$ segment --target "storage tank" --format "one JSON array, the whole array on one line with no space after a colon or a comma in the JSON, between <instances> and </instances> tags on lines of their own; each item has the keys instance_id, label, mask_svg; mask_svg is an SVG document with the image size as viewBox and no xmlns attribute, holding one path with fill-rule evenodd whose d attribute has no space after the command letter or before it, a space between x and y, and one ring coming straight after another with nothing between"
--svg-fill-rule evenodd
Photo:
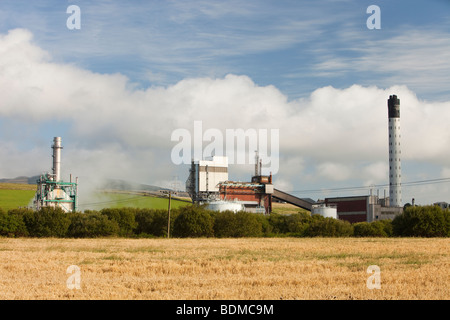
<instances>
[{"instance_id":1,"label":"storage tank","mask_svg":"<svg viewBox=\"0 0 450 320\"><path fill-rule=\"evenodd\" d=\"M336 206L327 205L323 204L319 204L321 205L313 205L312 207L311 214L318 214L326 218L329 217L336 219L337 219L337 210Z\"/></svg>"},{"instance_id":2,"label":"storage tank","mask_svg":"<svg viewBox=\"0 0 450 320\"><path fill-rule=\"evenodd\" d=\"M217 211L227 211L227 210L235 212L242 211L244 211L244 205L238 202L234 201L230 201L216 200L218 201L213 201L207 202L207 209Z\"/></svg>"}]
</instances>

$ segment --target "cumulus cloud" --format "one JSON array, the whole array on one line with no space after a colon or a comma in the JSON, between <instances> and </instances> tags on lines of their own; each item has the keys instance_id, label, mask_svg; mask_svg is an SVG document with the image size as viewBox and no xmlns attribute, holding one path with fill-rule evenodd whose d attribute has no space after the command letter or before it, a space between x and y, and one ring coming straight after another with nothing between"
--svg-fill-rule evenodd
<instances>
[{"instance_id":1,"label":"cumulus cloud","mask_svg":"<svg viewBox=\"0 0 450 320\"><path fill-rule=\"evenodd\" d=\"M364 83L374 83L374 78L381 82L390 85L402 83L429 97L441 95L448 98L448 91L446 85L450 68L448 63L450 56L450 40L446 30L440 30L430 26L423 28L400 26L394 30L390 29L382 38L370 37L366 33L350 30L339 30L334 37L330 37L329 47L320 49L317 55L320 57L314 67L317 74L326 77L342 76L349 74L356 76ZM331 50L342 43L351 43L352 56L341 55L339 50Z\"/></svg>"},{"instance_id":2,"label":"cumulus cloud","mask_svg":"<svg viewBox=\"0 0 450 320\"><path fill-rule=\"evenodd\" d=\"M187 165L177 166L171 162L171 149L177 144L171 140L171 133L180 127L192 132L194 121L202 120L203 130L214 128L224 133L226 129L278 129L280 134L280 171L273 179L284 186L297 190L310 189L311 185L325 187L350 179L364 183L387 183L387 100L391 94L397 94L401 101L403 160L425 162L441 167L448 164L450 135L446 129L450 108L450 102L421 101L407 86L395 86L388 88L353 86L342 89L323 87L312 92L308 98L291 101L274 86L260 86L247 76L230 74L221 78L188 78L166 87L136 88L128 78L121 74L99 74L73 65L54 62L50 54L34 44L32 34L25 29L16 29L0 36L0 121L10 123L6 132L3 128L0 144L0 177L11 177L34 172L38 173L51 166L51 138L63 134L63 169L91 181L105 177L127 179L143 183L155 183L169 180L175 175L184 181L188 174ZM229 169L231 179L249 179L253 171L247 166L244 171L237 165ZM37 130L16 136L14 132L27 124ZM250 158L255 150L248 150ZM34 145L30 149L23 145Z\"/></svg>"}]
</instances>

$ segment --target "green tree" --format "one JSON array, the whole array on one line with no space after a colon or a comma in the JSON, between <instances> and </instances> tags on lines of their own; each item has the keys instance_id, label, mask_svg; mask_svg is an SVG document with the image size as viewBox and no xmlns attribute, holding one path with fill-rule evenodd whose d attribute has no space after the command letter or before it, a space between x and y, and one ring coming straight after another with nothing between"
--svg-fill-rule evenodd
<instances>
[{"instance_id":1,"label":"green tree","mask_svg":"<svg viewBox=\"0 0 450 320\"><path fill-rule=\"evenodd\" d=\"M138 226L135 220L135 216L137 209L135 208L130 208L126 207L124 208L107 208L100 210L101 214L106 215L109 219L117 222L119 226L119 236L125 237L134 236L134 229Z\"/></svg>"},{"instance_id":2,"label":"green tree","mask_svg":"<svg viewBox=\"0 0 450 320\"><path fill-rule=\"evenodd\" d=\"M167 237L168 211L164 209L141 209L136 212L136 217L135 217L137 225L135 232L137 235L144 236ZM173 222L176 216L176 210L172 209L171 212L171 233L173 226Z\"/></svg>"},{"instance_id":3,"label":"green tree","mask_svg":"<svg viewBox=\"0 0 450 320\"><path fill-rule=\"evenodd\" d=\"M285 220L286 230L287 234L294 236L305 236L312 220L311 216L309 214L302 212L299 213L290 215L285 218Z\"/></svg>"},{"instance_id":4,"label":"green tree","mask_svg":"<svg viewBox=\"0 0 450 320\"><path fill-rule=\"evenodd\" d=\"M393 231L392 220L390 219L386 219L382 220L376 221L378 224L382 225L384 231L387 237L389 237L393 236Z\"/></svg>"},{"instance_id":5,"label":"green tree","mask_svg":"<svg viewBox=\"0 0 450 320\"><path fill-rule=\"evenodd\" d=\"M235 226L234 237L258 237L262 236L262 225L261 221L257 218L257 214L243 211L240 211L235 214Z\"/></svg>"},{"instance_id":6,"label":"green tree","mask_svg":"<svg viewBox=\"0 0 450 320\"><path fill-rule=\"evenodd\" d=\"M71 237L80 238L88 238L103 237L114 236L118 235L119 231L119 226L117 222L109 219L106 215L103 215L98 212L89 212L81 213L77 212L70 214L71 223L68 229L67 236Z\"/></svg>"},{"instance_id":7,"label":"green tree","mask_svg":"<svg viewBox=\"0 0 450 320\"><path fill-rule=\"evenodd\" d=\"M402 214L394 218L392 222L393 231L394 235L399 236L433 237L446 237L450 235L450 211L441 209L439 206L411 206L406 208Z\"/></svg>"},{"instance_id":8,"label":"green tree","mask_svg":"<svg viewBox=\"0 0 450 320\"><path fill-rule=\"evenodd\" d=\"M62 210L61 208L57 207L56 208L50 207L44 207L39 210L35 212L31 211L26 212L23 216L23 220L25 224L30 236L39 237L65 237L66 235L71 221L69 215Z\"/></svg>"},{"instance_id":9,"label":"green tree","mask_svg":"<svg viewBox=\"0 0 450 320\"><path fill-rule=\"evenodd\" d=\"M322 216L318 215L313 215L311 222L306 230L305 234L312 237L318 236L323 237L347 237L353 235L353 228L351 224L347 221L340 220L329 217L326 218Z\"/></svg>"},{"instance_id":10,"label":"green tree","mask_svg":"<svg viewBox=\"0 0 450 320\"><path fill-rule=\"evenodd\" d=\"M0 236L17 237L22 236L26 236L27 232L26 227L23 221L22 216L14 214L7 213L0 209Z\"/></svg>"},{"instance_id":11,"label":"green tree","mask_svg":"<svg viewBox=\"0 0 450 320\"><path fill-rule=\"evenodd\" d=\"M272 226L269 221L269 219L270 215L268 215L256 214L255 216L258 221L260 221L262 228L262 236L271 236L273 231Z\"/></svg>"},{"instance_id":12,"label":"green tree","mask_svg":"<svg viewBox=\"0 0 450 320\"><path fill-rule=\"evenodd\" d=\"M234 212L227 210L228 211L216 212L214 219L214 236L221 238L230 237L234 237L236 228L237 222L236 216Z\"/></svg>"},{"instance_id":13,"label":"green tree","mask_svg":"<svg viewBox=\"0 0 450 320\"><path fill-rule=\"evenodd\" d=\"M288 233L287 218L289 216L275 213L272 213L267 219L270 225L272 230L271 231L272 233L277 235L284 234Z\"/></svg>"},{"instance_id":14,"label":"green tree","mask_svg":"<svg viewBox=\"0 0 450 320\"><path fill-rule=\"evenodd\" d=\"M135 217L136 226L135 233L138 235L149 234L153 234L150 230L154 219L154 215L155 211L151 209L140 209L136 212Z\"/></svg>"},{"instance_id":15,"label":"green tree","mask_svg":"<svg viewBox=\"0 0 450 320\"><path fill-rule=\"evenodd\" d=\"M371 222L361 222L353 224L354 236L359 237L387 237L388 233L386 232L386 228L387 224L385 222L379 221L375 221Z\"/></svg>"},{"instance_id":16,"label":"green tree","mask_svg":"<svg viewBox=\"0 0 450 320\"><path fill-rule=\"evenodd\" d=\"M179 213L174 222L173 235L176 237L212 237L214 234L213 223L214 225L214 219L209 211L197 206L192 205L178 209Z\"/></svg>"}]
</instances>

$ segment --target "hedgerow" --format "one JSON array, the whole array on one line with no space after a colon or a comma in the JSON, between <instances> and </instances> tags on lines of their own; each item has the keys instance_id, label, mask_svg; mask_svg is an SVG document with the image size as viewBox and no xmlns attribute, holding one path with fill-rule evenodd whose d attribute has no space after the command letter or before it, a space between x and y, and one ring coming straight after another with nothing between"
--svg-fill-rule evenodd
<instances>
[{"instance_id":1,"label":"hedgerow","mask_svg":"<svg viewBox=\"0 0 450 320\"><path fill-rule=\"evenodd\" d=\"M230 211L218 212L209 210L201 206L191 205L171 210L169 223L168 210L154 209L122 208L96 210L87 210L83 212L65 213L61 209L48 207L36 211L29 209L13 209L6 212L0 209L0 236L9 237L56 237L79 238L114 237L167 237L169 228L170 237L210 237L225 238L248 237L372 237L450 237L450 211L442 209L436 206L412 207L405 208L404 212L393 220L386 220L351 224L346 221L301 213L286 215L277 214L265 215L241 211L236 213Z\"/></svg>"}]
</instances>

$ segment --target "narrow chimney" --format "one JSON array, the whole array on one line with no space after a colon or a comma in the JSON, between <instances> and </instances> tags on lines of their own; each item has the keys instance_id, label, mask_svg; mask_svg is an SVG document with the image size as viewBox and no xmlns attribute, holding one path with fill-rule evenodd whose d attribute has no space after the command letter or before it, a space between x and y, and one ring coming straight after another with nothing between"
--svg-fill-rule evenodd
<instances>
[{"instance_id":1,"label":"narrow chimney","mask_svg":"<svg viewBox=\"0 0 450 320\"><path fill-rule=\"evenodd\" d=\"M400 99L398 99L396 95L391 95L388 100L389 140L389 193L391 206L398 207L402 206L401 174L401 166L400 125Z\"/></svg>"},{"instance_id":2,"label":"narrow chimney","mask_svg":"<svg viewBox=\"0 0 450 320\"><path fill-rule=\"evenodd\" d=\"M58 182L61 180L60 161L61 163L61 148L62 150L61 141L61 137L54 137L54 143L52 147L53 149L53 176L55 181Z\"/></svg>"}]
</instances>

